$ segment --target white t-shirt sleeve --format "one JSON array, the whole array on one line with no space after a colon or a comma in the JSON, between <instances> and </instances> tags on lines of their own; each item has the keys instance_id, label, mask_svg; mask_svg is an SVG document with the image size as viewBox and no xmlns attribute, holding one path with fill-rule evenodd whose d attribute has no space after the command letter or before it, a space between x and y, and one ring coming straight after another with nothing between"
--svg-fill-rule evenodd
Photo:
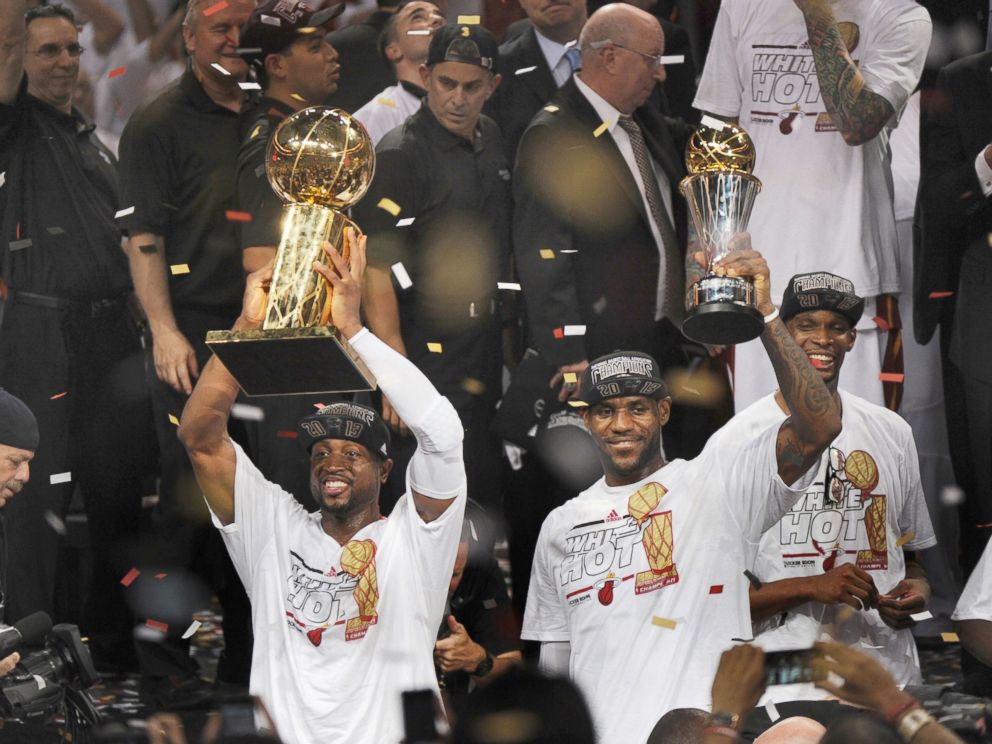
<instances>
[{"instance_id":1,"label":"white t-shirt sleeve","mask_svg":"<svg viewBox=\"0 0 992 744\"><path fill-rule=\"evenodd\" d=\"M553 568L554 537L553 532L553 514L544 521L538 540L532 565L527 601L521 635L521 639L548 642L569 642L570 638L567 618L558 593Z\"/></svg>"},{"instance_id":2,"label":"white t-shirt sleeve","mask_svg":"<svg viewBox=\"0 0 992 744\"><path fill-rule=\"evenodd\" d=\"M693 105L697 109L726 117L739 117L744 83L740 76L742 68L737 64L738 32L735 21L735 7L740 5L732 0L724 0L718 14L704 68Z\"/></svg>"},{"instance_id":3,"label":"white t-shirt sleeve","mask_svg":"<svg viewBox=\"0 0 992 744\"><path fill-rule=\"evenodd\" d=\"M972 573L960 597L952 617L953 621L970 620L982 620L992 622L992 540L989 540L982 557Z\"/></svg>"},{"instance_id":4,"label":"white t-shirt sleeve","mask_svg":"<svg viewBox=\"0 0 992 744\"><path fill-rule=\"evenodd\" d=\"M886 19L878 25L879 33L869 40L863 40L861 46L852 54L867 85L872 91L886 99L898 116L920 79L931 39L932 27L928 12L923 8L918 6L901 13L901 17Z\"/></svg>"},{"instance_id":5,"label":"white t-shirt sleeve","mask_svg":"<svg viewBox=\"0 0 992 744\"><path fill-rule=\"evenodd\" d=\"M905 424L905 436L900 451L902 461L899 470L902 481L903 504L898 520L901 536L912 532L914 537L903 546L908 550L922 550L936 545L937 541L927 507L920 477L917 450L913 436L909 426Z\"/></svg>"},{"instance_id":6,"label":"white t-shirt sleeve","mask_svg":"<svg viewBox=\"0 0 992 744\"><path fill-rule=\"evenodd\" d=\"M983 148L978 154L975 161L975 170L984 196L989 197L992 193L992 170L985 158L985 149Z\"/></svg>"}]
</instances>

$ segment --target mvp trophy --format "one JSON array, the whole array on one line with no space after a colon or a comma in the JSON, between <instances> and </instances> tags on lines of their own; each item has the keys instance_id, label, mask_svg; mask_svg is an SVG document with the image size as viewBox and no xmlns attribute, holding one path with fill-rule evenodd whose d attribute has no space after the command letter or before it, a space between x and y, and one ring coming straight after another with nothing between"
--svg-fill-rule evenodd
<instances>
[{"instance_id":1,"label":"mvp trophy","mask_svg":"<svg viewBox=\"0 0 992 744\"><path fill-rule=\"evenodd\" d=\"M261 330L209 331L205 342L222 361L248 396L345 392L375 389L375 379L337 329L329 325L332 287L312 268L315 260L330 264L321 247L326 239L349 261L344 229L358 227L340 212L362 198L371 182L375 165L374 147L364 127L343 110L315 106L295 113L277 126L266 151L266 174L275 193L284 201L282 238L278 248L263 326Z\"/></svg>"},{"instance_id":2,"label":"mvp trophy","mask_svg":"<svg viewBox=\"0 0 992 744\"><path fill-rule=\"evenodd\" d=\"M728 345L748 341L760 335L764 327L763 315L756 309L756 293L753 283L747 278L718 276L712 273L714 263L730 252L729 243L735 234L746 230L755 199L761 188L761 182L751 174L755 158L754 144L744 129L706 118L690 139L686 149L686 164L689 175L680 182L680 190L688 203L701 247L707 258L707 275L688 288L688 308L681 329L688 338L709 345Z\"/></svg>"}]
</instances>

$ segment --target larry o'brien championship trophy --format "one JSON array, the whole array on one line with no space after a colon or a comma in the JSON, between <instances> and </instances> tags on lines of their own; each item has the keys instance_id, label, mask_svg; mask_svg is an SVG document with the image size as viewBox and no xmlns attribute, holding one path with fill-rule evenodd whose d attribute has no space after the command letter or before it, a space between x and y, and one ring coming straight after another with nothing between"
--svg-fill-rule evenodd
<instances>
[{"instance_id":1,"label":"larry o'brien championship trophy","mask_svg":"<svg viewBox=\"0 0 992 744\"><path fill-rule=\"evenodd\" d=\"M729 243L735 234L746 230L755 199L761 188L761 182L751 174L755 159L754 145L747 132L736 126L705 117L704 122L692 135L686 149L685 161L689 175L680 182L680 191L688 202L701 248L708 261L708 274L688 288L688 306L682 326L683 333L689 338L705 344L726 345L748 341L760 335L764 327L763 315L756 309L756 290L751 280L741 277L716 276L712 270L715 262L730 252Z\"/></svg>"},{"instance_id":2,"label":"larry o'brien championship trophy","mask_svg":"<svg viewBox=\"0 0 992 744\"><path fill-rule=\"evenodd\" d=\"M274 191L284 202L282 235L277 254L262 330L208 331L206 342L249 396L343 392L375 389L375 379L337 329L330 325L331 287L312 267L315 260L330 264L321 247L326 239L348 262L349 253L344 234L346 227L359 228L340 212L360 200L372 181L375 164L374 147L364 127L343 110L314 106L292 114L276 127L266 151L266 174Z\"/></svg>"}]
</instances>

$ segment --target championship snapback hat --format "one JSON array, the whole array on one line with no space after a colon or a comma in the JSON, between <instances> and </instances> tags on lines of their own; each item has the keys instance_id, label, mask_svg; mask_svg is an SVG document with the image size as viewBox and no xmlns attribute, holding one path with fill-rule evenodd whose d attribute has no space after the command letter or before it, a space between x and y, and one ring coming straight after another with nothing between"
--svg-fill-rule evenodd
<instances>
[{"instance_id":1,"label":"championship snapback hat","mask_svg":"<svg viewBox=\"0 0 992 744\"><path fill-rule=\"evenodd\" d=\"M864 311L865 299L855 294L855 287L851 281L828 272L817 272L794 275L789 281L783 296L783 301L779 311L781 319L785 322L801 313L819 310L827 310L835 312L845 317L853 328L859 321Z\"/></svg>"},{"instance_id":2,"label":"championship snapback hat","mask_svg":"<svg viewBox=\"0 0 992 744\"><path fill-rule=\"evenodd\" d=\"M582 400L591 406L607 398L630 396L645 396L657 399L668 398L668 390L657 363L651 356L639 352L617 351L600 357L593 361L583 373L580 387Z\"/></svg>"},{"instance_id":3,"label":"championship snapback hat","mask_svg":"<svg viewBox=\"0 0 992 744\"><path fill-rule=\"evenodd\" d=\"M495 72L498 55L498 44L491 32L479 25L452 25L448 24L434 31L428 51L426 62L428 67L441 62L460 62L479 66L490 71Z\"/></svg>"},{"instance_id":4,"label":"championship snapback hat","mask_svg":"<svg viewBox=\"0 0 992 744\"><path fill-rule=\"evenodd\" d=\"M344 3L336 3L317 11L301 0L265 0L258 5L242 28L238 52L248 64L261 67L268 55L285 51L301 34L316 33L324 34L328 29L323 28L344 11Z\"/></svg>"},{"instance_id":5,"label":"championship snapback hat","mask_svg":"<svg viewBox=\"0 0 992 744\"><path fill-rule=\"evenodd\" d=\"M299 424L302 434L301 441L308 452L317 441L328 439L341 439L353 441L362 445L377 456L388 459L390 455L390 437L388 429L381 417L373 408L355 403L339 402L324 407L315 413L302 419Z\"/></svg>"}]
</instances>

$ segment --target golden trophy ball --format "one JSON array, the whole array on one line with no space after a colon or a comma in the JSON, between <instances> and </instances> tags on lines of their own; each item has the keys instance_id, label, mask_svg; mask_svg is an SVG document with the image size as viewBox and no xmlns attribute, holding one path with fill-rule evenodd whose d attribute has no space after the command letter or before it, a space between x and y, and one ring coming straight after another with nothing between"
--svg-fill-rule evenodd
<instances>
[{"instance_id":1,"label":"golden trophy ball","mask_svg":"<svg viewBox=\"0 0 992 744\"><path fill-rule=\"evenodd\" d=\"M764 327L763 315L756 309L756 293L753 283L747 278L718 276L713 273L714 263L730 252L730 242L735 234L745 231L757 196L761 189L761 181L752 175L755 159L755 148L747 132L739 127L706 117L703 124L693 133L686 147L685 162L689 175L680 182L680 191L687 200L702 251L707 259L707 274L687 289L687 309L682 329L687 337L706 344L723 345L742 343L759 336Z\"/></svg>"},{"instance_id":2,"label":"golden trophy ball","mask_svg":"<svg viewBox=\"0 0 992 744\"><path fill-rule=\"evenodd\" d=\"M325 107L313 107L296 112L281 122L271 135L266 152L266 174L273 190L284 203L281 234L262 330L208 332L207 344L226 366L248 396L326 393L375 389L375 379L337 329L330 325L331 289L324 278L313 270L314 260L329 264L321 246L327 240L348 260L345 228L359 229L342 211L360 201L372 181L375 167L374 145L361 123L342 110Z\"/></svg>"}]
</instances>

